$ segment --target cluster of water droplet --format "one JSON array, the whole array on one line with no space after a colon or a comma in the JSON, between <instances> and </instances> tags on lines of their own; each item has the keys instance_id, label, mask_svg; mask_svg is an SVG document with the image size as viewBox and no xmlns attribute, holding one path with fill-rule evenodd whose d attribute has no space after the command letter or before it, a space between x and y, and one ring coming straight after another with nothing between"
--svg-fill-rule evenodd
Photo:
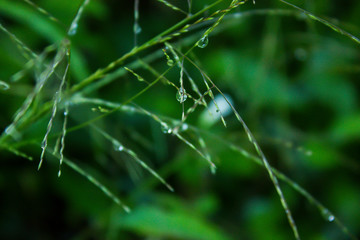
<instances>
[{"instance_id":1,"label":"cluster of water droplet","mask_svg":"<svg viewBox=\"0 0 360 240\"><path fill-rule=\"evenodd\" d=\"M208 41L208 36L206 35L204 36L197 42L197 46L200 48L204 48L208 45L209 39Z\"/></svg>"},{"instance_id":2,"label":"cluster of water droplet","mask_svg":"<svg viewBox=\"0 0 360 240\"><path fill-rule=\"evenodd\" d=\"M187 100L187 96L186 92L184 88L180 87L176 95L177 102L178 100L181 103L185 102Z\"/></svg>"},{"instance_id":3,"label":"cluster of water droplet","mask_svg":"<svg viewBox=\"0 0 360 240\"><path fill-rule=\"evenodd\" d=\"M161 131L166 134L171 134L172 132L172 130L166 123L162 122L161 125Z\"/></svg>"},{"instance_id":4,"label":"cluster of water droplet","mask_svg":"<svg viewBox=\"0 0 360 240\"><path fill-rule=\"evenodd\" d=\"M78 23L74 22L75 23L71 23L73 24L71 25L69 30L68 33L69 36L72 36L76 34L78 27Z\"/></svg>"},{"instance_id":5,"label":"cluster of water droplet","mask_svg":"<svg viewBox=\"0 0 360 240\"><path fill-rule=\"evenodd\" d=\"M326 220L330 222L333 222L335 220L335 216L327 209L325 209L327 208L323 209L321 213L322 213L322 214L325 219Z\"/></svg>"}]
</instances>

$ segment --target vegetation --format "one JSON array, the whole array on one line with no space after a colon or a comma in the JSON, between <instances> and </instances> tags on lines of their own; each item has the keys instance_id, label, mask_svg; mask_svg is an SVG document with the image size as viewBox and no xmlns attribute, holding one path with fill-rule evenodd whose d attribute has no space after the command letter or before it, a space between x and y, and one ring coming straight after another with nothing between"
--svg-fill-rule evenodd
<instances>
[{"instance_id":1,"label":"vegetation","mask_svg":"<svg viewBox=\"0 0 360 240\"><path fill-rule=\"evenodd\" d=\"M338 3L325 1L249 1L245 0L181 1L90 1L0 0L0 100L2 104L0 145L1 163L0 187L2 191L0 235L5 239L276 239L357 239L360 233L360 191L358 187L360 119L358 74L359 70L360 47L358 20L359 2Z\"/></svg>"}]
</instances>

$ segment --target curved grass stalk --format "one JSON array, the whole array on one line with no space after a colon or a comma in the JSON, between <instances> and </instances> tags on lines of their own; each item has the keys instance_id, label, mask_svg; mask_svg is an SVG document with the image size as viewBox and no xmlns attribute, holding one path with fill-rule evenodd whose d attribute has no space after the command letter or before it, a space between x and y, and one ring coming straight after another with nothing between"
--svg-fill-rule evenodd
<instances>
[{"instance_id":1,"label":"curved grass stalk","mask_svg":"<svg viewBox=\"0 0 360 240\"><path fill-rule=\"evenodd\" d=\"M156 178L162 183L172 192L174 192L174 191L173 187L169 184L157 173L151 168L143 161L139 158L135 152L121 144L118 140L111 136L107 133L99 128L93 125L91 125L94 129L104 137L110 141L111 141L116 151L119 151L127 153L130 156L141 166Z\"/></svg>"},{"instance_id":2,"label":"curved grass stalk","mask_svg":"<svg viewBox=\"0 0 360 240\"><path fill-rule=\"evenodd\" d=\"M70 26L67 34L70 36L75 35L77 31L78 27L78 23L86 6L90 3L90 0L84 0L82 4L80 6L77 13L74 18Z\"/></svg>"},{"instance_id":3,"label":"curved grass stalk","mask_svg":"<svg viewBox=\"0 0 360 240\"><path fill-rule=\"evenodd\" d=\"M131 69L127 67L124 67L125 70L129 72L136 77L139 82L147 82L145 83L149 84L145 79Z\"/></svg>"},{"instance_id":4,"label":"curved grass stalk","mask_svg":"<svg viewBox=\"0 0 360 240\"><path fill-rule=\"evenodd\" d=\"M90 182L96 186L98 188L108 197L114 202L125 210L125 212L130 213L131 211L131 209L126 205L112 192L104 185L100 182L94 177L91 174L84 170L76 164L65 157L64 156L63 161L64 163L75 171L86 178ZM58 158L58 156L54 155L54 156Z\"/></svg>"},{"instance_id":5,"label":"curved grass stalk","mask_svg":"<svg viewBox=\"0 0 360 240\"><path fill-rule=\"evenodd\" d=\"M62 60L65 55L68 57L68 62L65 69L63 76L58 89L54 97L53 102L52 114L50 119L48 123L47 130L41 145L42 150L38 167L38 171L41 167L44 159L44 155L47 147L48 145L48 137L51 131L53 122L54 121L57 110L58 103L59 103L62 96L63 88L65 84L67 75L70 65L70 50L66 46L61 46L65 48L64 49L60 49L61 52L64 51L64 56L63 54L60 60ZM64 135L61 140L61 148L60 152L61 154L60 162L60 167L61 166L63 154L64 140L65 135L66 131L66 124L67 116L65 115L64 125L63 127ZM59 171L58 176L61 176L61 171L59 166Z\"/></svg>"},{"instance_id":6,"label":"curved grass stalk","mask_svg":"<svg viewBox=\"0 0 360 240\"><path fill-rule=\"evenodd\" d=\"M61 145L59 153L60 156L59 163L58 177L62 176L61 175L61 169L64 157L64 153L65 143L65 139L67 132L67 122L68 118L69 110L68 104L67 103L65 107L64 114L63 127L61 136L60 141L60 145Z\"/></svg>"},{"instance_id":7,"label":"curved grass stalk","mask_svg":"<svg viewBox=\"0 0 360 240\"><path fill-rule=\"evenodd\" d=\"M108 197L115 203L119 206L123 208L127 213L131 213L131 209L126 205L111 191L103 184L90 174L90 173L83 169L75 163L67 158L63 156L63 162L72 169L84 177L98 188ZM11 146L1 145L1 147L18 156L23 157L31 161L33 159L20 151L16 149ZM52 150L50 147L46 149L49 153L60 160L60 156L54 153L53 148Z\"/></svg>"},{"instance_id":8,"label":"curved grass stalk","mask_svg":"<svg viewBox=\"0 0 360 240\"><path fill-rule=\"evenodd\" d=\"M37 58L37 54L35 53L28 47L18 38L14 34L9 31L0 23L0 30L1 30L7 34L10 38L12 40L15 42L18 48L22 54L27 60L31 60L32 59Z\"/></svg>"},{"instance_id":9,"label":"curved grass stalk","mask_svg":"<svg viewBox=\"0 0 360 240\"><path fill-rule=\"evenodd\" d=\"M0 149L4 149L17 156L20 157L27 159L30 161L33 161L33 158L25 153L17 149L17 148L10 145L2 144L4 145L0 145Z\"/></svg>"},{"instance_id":10,"label":"curved grass stalk","mask_svg":"<svg viewBox=\"0 0 360 240\"><path fill-rule=\"evenodd\" d=\"M156 122L160 123L161 127L164 129L164 133L172 134L191 148L195 151L204 159L208 162L212 173L215 173L216 169L216 166L208 156L202 152L185 138L183 136L179 134L179 131L175 131L169 127L167 123L162 120L161 119L160 117L138 106L136 107L146 115L147 115L156 121Z\"/></svg>"},{"instance_id":11,"label":"curved grass stalk","mask_svg":"<svg viewBox=\"0 0 360 240\"><path fill-rule=\"evenodd\" d=\"M188 13L177 7L165 0L157 0L157 1L162 3L173 10L176 11L180 12L186 15L188 15Z\"/></svg>"},{"instance_id":12,"label":"curved grass stalk","mask_svg":"<svg viewBox=\"0 0 360 240\"><path fill-rule=\"evenodd\" d=\"M337 32L349 38L358 44L360 44L360 39L351 34L344 30L332 23L313 14L299 7L284 0L278 0L300 11L310 18L319 22L330 28L336 32Z\"/></svg>"},{"instance_id":13,"label":"curved grass stalk","mask_svg":"<svg viewBox=\"0 0 360 240\"><path fill-rule=\"evenodd\" d=\"M56 22L57 23L62 23L59 20L47 11L44 9L40 7L33 2L29 0L22 0L25 2L41 13L47 17L52 21Z\"/></svg>"},{"instance_id":14,"label":"curved grass stalk","mask_svg":"<svg viewBox=\"0 0 360 240\"><path fill-rule=\"evenodd\" d=\"M179 133L175 133L173 134L177 137L191 148L194 150L203 158L209 163L210 169L212 174L215 174L216 172L216 166L209 155L206 152L205 154L198 149L191 143L181 135Z\"/></svg>"}]
</instances>

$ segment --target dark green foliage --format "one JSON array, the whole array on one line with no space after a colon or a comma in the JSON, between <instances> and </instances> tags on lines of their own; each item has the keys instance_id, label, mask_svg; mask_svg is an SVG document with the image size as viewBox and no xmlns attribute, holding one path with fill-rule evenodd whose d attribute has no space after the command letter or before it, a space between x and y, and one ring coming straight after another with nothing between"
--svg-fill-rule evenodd
<instances>
[{"instance_id":1,"label":"dark green foliage","mask_svg":"<svg viewBox=\"0 0 360 240\"><path fill-rule=\"evenodd\" d=\"M0 0L0 101L1 105L0 124L0 190L0 239L7 239L225 239L356 239L360 234L360 192L358 184L360 169L360 85L358 81L360 53L359 1L256 1L189 1L138 0L130 1Z\"/></svg>"}]
</instances>

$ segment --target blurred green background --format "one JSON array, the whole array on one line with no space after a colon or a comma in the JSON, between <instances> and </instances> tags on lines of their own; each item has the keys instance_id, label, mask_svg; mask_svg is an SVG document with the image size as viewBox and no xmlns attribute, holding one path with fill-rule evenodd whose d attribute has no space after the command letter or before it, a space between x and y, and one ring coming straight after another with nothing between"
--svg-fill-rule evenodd
<instances>
[{"instance_id":1,"label":"blurred green background","mask_svg":"<svg viewBox=\"0 0 360 240\"><path fill-rule=\"evenodd\" d=\"M40 147L50 116L49 112L22 129L18 139L9 139L0 146L1 167L0 172L0 239L198 239L294 239L278 197L266 171L252 160L231 148L231 144L256 156L241 125L233 114L226 115L227 128L218 120L206 120L207 109L200 105L188 118L189 130L184 132L189 141L211 156L217 167L216 175L211 174L208 164L195 151L171 134L163 134L160 124L147 116L129 111L114 113L93 123L131 149L174 187L175 193L170 192L128 155L114 150L111 142L88 125L66 135L65 156L106 186L133 210L128 214L83 176L64 164L61 178L57 178L58 160L48 154L43 167L37 172ZM355 239L360 236L360 191L359 184L360 162L360 91L359 76L360 44L279 1L256 1L255 5L249 2L233 10L209 36L207 48L196 48L189 55L229 98L254 134L270 163L304 188L336 216L336 221L327 221L328 215L324 214L299 193L284 182L280 183L292 212L302 239L352 239L335 224L338 219L343 222ZM85 9L76 35L71 36L70 87L80 82L92 73L129 52L134 46L134 1L94 0ZM54 22L24 1L16 0L0 0L0 23L36 53L42 53L45 47L66 38L66 32L83 1L77 0L39 0L33 2L57 18L61 23ZM1 114L0 127L2 132L12 121L14 115L34 86L34 72L30 69L23 79L13 83L8 80L27 63L12 39L3 30L0 34L0 80L9 83L10 89L0 91ZM360 1L303 0L290 2L333 23L356 36L360 36ZM187 17L155 0L139 0L139 25L142 30L136 38L139 46ZM182 106L176 99L176 89L163 82L159 82L132 102L159 116L181 120ZM123 72L116 79L100 88L84 90L83 96L119 103L126 101L148 85L144 82L139 82L133 74ZM168 68L163 52L164 44L160 44L137 54L124 62L150 83L157 78L139 63L140 58L161 74ZM70 106L68 127L73 127L99 116L95 104L75 104ZM211 22L192 27L189 32L169 42L185 53L211 25ZM197 69L185 60L184 67L203 93L207 90ZM179 87L180 69L175 66L165 77ZM214 1L192 1L191 13L195 13ZM231 1L223 1L200 16L207 16L218 9L225 9ZM34 158L32 162L7 150L10 146ZM170 2L187 12L189 0ZM61 117L54 120L54 132L61 131ZM186 77L183 84L189 93L195 96ZM193 106L193 100L187 100L184 104L185 110ZM199 135L205 142L205 147L200 146ZM211 106L211 98L205 99Z\"/></svg>"}]
</instances>

